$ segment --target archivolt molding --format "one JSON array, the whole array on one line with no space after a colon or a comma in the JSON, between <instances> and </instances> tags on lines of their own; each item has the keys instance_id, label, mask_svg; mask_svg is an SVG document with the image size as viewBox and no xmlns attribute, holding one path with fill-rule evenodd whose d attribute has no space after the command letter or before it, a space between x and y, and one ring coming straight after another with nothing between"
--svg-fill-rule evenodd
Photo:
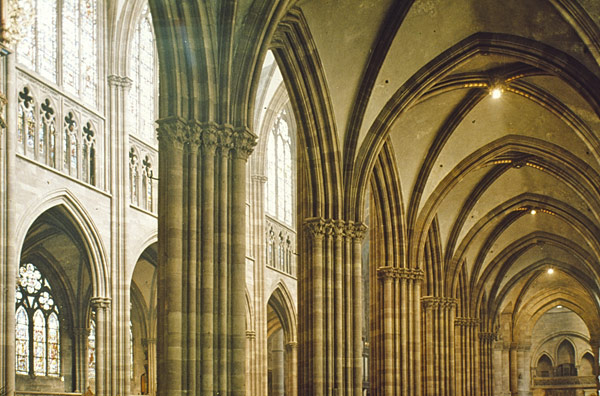
<instances>
[{"instance_id":1,"label":"archivolt molding","mask_svg":"<svg viewBox=\"0 0 600 396\"><path fill-rule=\"evenodd\" d=\"M93 289L93 296L99 297L108 295L109 289L109 276L106 250L100 237L100 234L91 217L81 202L67 189L58 189L48 194L26 210L24 211L25 215L18 224L16 228L16 238L18 249L16 257L20 257L27 233L36 219L40 217L46 211L54 207L61 207L70 215L70 219L74 224L83 242L90 266Z\"/></svg>"},{"instance_id":2,"label":"archivolt molding","mask_svg":"<svg viewBox=\"0 0 600 396\"><path fill-rule=\"evenodd\" d=\"M307 22L299 8L293 7L280 23L275 33L271 47L285 82L298 126L297 134L299 153L304 156L304 163L306 167L307 190L313 193L305 198L310 203L306 206L311 208L307 216L320 216L326 218L337 218L343 216L343 179L336 127L330 96L323 68L316 45L311 35Z\"/></svg>"}]
</instances>

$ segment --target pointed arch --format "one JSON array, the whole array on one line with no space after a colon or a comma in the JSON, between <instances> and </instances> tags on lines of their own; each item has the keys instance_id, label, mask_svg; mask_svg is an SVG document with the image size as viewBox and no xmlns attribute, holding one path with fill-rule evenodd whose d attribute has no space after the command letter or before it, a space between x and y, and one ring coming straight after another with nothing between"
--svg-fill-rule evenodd
<instances>
[{"instance_id":1,"label":"pointed arch","mask_svg":"<svg viewBox=\"0 0 600 396\"><path fill-rule=\"evenodd\" d=\"M292 295L284 282L279 281L268 299L268 303L273 309L279 318L284 332L286 343L295 342L297 341L297 316Z\"/></svg>"},{"instance_id":2,"label":"pointed arch","mask_svg":"<svg viewBox=\"0 0 600 396\"><path fill-rule=\"evenodd\" d=\"M51 192L33 204L25 211L26 215L18 222L16 229L16 239L18 248L17 257L21 257L21 251L28 231L36 219L40 217L43 213L55 207L63 210L67 217L73 224L82 240L89 261L92 280L92 289L93 297L108 297L109 286L108 275L108 267L106 251L98 230L91 216L82 203L68 189L62 188Z\"/></svg>"}]
</instances>

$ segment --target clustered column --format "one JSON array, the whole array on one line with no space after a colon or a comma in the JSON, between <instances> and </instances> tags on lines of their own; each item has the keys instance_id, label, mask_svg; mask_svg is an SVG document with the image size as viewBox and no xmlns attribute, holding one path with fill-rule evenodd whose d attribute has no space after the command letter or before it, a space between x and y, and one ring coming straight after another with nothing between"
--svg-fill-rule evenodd
<instances>
[{"instance_id":1,"label":"clustered column","mask_svg":"<svg viewBox=\"0 0 600 396\"><path fill-rule=\"evenodd\" d=\"M300 344L299 385L299 395L362 395L362 281L361 242L366 230L365 224L349 221L312 218L304 223L310 239L307 245L307 255L300 258L304 261L299 267L299 340Z\"/></svg>"},{"instance_id":2,"label":"clustered column","mask_svg":"<svg viewBox=\"0 0 600 396\"><path fill-rule=\"evenodd\" d=\"M479 345L480 353L479 351L480 367L480 387L482 396L491 396L493 391L492 380L492 370L493 348L493 344L497 337L495 332L480 332L479 337L480 341Z\"/></svg>"},{"instance_id":3,"label":"clustered column","mask_svg":"<svg viewBox=\"0 0 600 396\"><path fill-rule=\"evenodd\" d=\"M415 368L420 366L421 357L420 346L420 323L419 319L421 310L420 303L420 286L424 275L422 269L385 266L377 269L378 283L372 293L374 299L371 332L372 336L371 359L374 363L370 366L371 391L372 395L418 395L420 391L420 378L416 373Z\"/></svg>"},{"instance_id":4,"label":"clustered column","mask_svg":"<svg viewBox=\"0 0 600 396\"><path fill-rule=\"evenodd\" d=\"M455 318L456 372L456 395L474 396L477 395L476 390L476 384L479 378L474 374L477 372L476 357L478 350L477 348L479 319L475 318L461 317Z\"/></svg>"},{"instance_id":5,"label":"clustered column","mask_svg":"<svg viewBox=\"0 0 600 396\"><path fill-rule=\"evenodd\" d=\"M109 341L110 327L107 320L110 316L110 309L111 303L110 299L102 297L96 297L91 300L91 305L96 314L96 333L95 337L96 346L95 391L95 395L100 396L106 396L110 395L110 378L107 358L110 351L110 345Z\"/></svg>"},{"instance_id":6,"label":"clustered column","mask_svg":"<svg viewBox=\"0 0 600 396\"><path fill-rule=\"evenodd\" d=\"M158 395L229 395L242 396L245 392L245 255L245 179L246 161L255 144L255 136L246 129L211 123L204 124L174 117L159 120L160 184L158 294L158 332L157 337Z\"/></svg>"},{"instance_id":7,"label":"clustered column","mask_svg":"<svg viewBox=\"0 0 600 396\"><path fill-rule=\"evenodd\" d=\"M457 300L453 298L432 296L426 296L421 299L423 306L423 327L422 331L423 337L423 368L425 376L423 385L427 396L455 396L455 350L454 343L455 339L454 330L455 312L457 304Z\"/></svg>"}]
</instances>

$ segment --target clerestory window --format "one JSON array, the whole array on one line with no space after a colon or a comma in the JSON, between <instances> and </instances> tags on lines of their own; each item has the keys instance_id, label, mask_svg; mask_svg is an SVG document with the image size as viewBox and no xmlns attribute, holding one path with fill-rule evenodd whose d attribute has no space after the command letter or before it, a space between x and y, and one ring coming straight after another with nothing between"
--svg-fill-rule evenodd
<instances>
[{"instance_id":1,"label":"clerestory window","mask_svg":"<svg viewBox=\"0 0 600 396\"><path fill-rule=\"evenodd\" d=\"M141 14L140 19L135 29L130 47L128 64L129 68L129 73L132 83L129 94L128 126L130 133L151 144L155 144L155 130L154 123L156 119L155 112L156 108L155 93L157 74L155 46L151 15L146 4Z\"/></svg>"},{"instance_id":2,"label":"clerestory window","mask_svg":"<svg viewBox=\"0 0 600 396\"><path fill-rule=\"evenodd\" d=\"M19 6L23 8L25 13L32 16L32 21L23 32L24 36L17 46L17 62L24 67L38 74L46 80L58 85L65 91L80 98L85 103L97 108L98 100L98 84L99 79L98 64L98 29L97 0L18 0Z\"/></svg>"},{"instance_id":3,"label":"clerestory window","mask_svg":"<svg viewBox=\"0 0 600 396\"><path fill-rule=\"evenodd\" d=\"M266 156L267 156L266 213L286 224L293 225L293 200L295 175L293 173L292 146L292 142L289 131L289 126L286 115L286 111L282 110L279 114L268 136Z\"/></svg>"}]
</instances>

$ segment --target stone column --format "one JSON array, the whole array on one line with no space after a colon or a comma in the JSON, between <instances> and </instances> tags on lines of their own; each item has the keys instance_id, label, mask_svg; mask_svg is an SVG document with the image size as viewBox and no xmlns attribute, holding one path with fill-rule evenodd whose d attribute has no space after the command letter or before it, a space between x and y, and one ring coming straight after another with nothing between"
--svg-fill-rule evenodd
<instances>
[{"instance_id":1,"label":"stone column","mask_svg":"<svg viewBox=\"0 0 600 396\"><path fill-rule=\"evenodd\" d=\"M479 358L480 368L479 372L480 378L480 391L481 396L492 396L493 392L492 379L492 363L493 343L496 339L496 333L490 332L480 332L479 335L480 342L479 347Z\"/></svg>"},{"instance_id":2,"label":"stone column","mask_svg":"<svg viewBox=\"0 0 600 396\"><path fill-rule=\"evenodd\" d=\"M596 392L600 391L600 366L599 362L600 356L600 339L592 336L590 340L590 344L594 358L593 371L595 379L596 387Z\"/></svg>"},{"instance_id":3,"label":"stone column","mask_svg":"<svg viewBox=\"0 0 600 396\"><path fill-rule=\"evenodd\" d=\"M516 396L518 393L518 373L519 375L518 366L517 347L516 343L511 343L509 351L509 367L510 391L512 396Z\"/></svg>"},{"instance_id":4,"label":"stone column","mask_svg":"<svg viewBox=\"0 0 600 396\"><path fill-rule=\"evenodd\" d=\"M475 330L479 324L479 319L466 317L457 317L455 321L456 335L455 333L456 345L456 365L455 369L456 373L456 395L475 396L476 394L474 382L476 380L478 371L475 365L475 347L476 343L475 334Z\"/></svg>"},{"instance_id":5,"label":"stone column","mask_svg":"<svg viewBox=\"0 0 600 396\"><path fill-rule=\"evenodd\" d=\"M126 279L126 249L125 242L126 238L127 210L129 202L128 191L128 157L129 143L126 122L127 96L132 82L130 78L114 75L108 75L109 92L109 148L110 190L113 196L111 203L111 235L110 272L112 301L110 322L111 336L110 366L111 388L114 393L122 393L126 395L130 393L131 382L130 373L131 373L129 351L131 344L129 338L130 333L129 329L131 304L130 297L130 286Z\"/></svg>"},{"instance_id":6,"label":"stone column","mask_svg":"<svg viewBox=\"0 0 600 396\"><path fill-rule=\"evenodd\" d=\"M260 394L256 391L259 389L258 384L260 377L257 371L257 362L252 359L247 359L246 365L246 371L247 375L246 380L246 395L251 396L254 394ZM258 352L256 346L256 335L255 331L251 330L246 330L246 353L250 356L256 356ZM265 359L267 359L266 354L265 355Z\"/></svg>"},{"instance_id":7,"label":"stone column","mask_svg":"<svg viewBox=\"0 0 600 396\"><path fill-rule=\"evenodd\" d=\"M254 266L253 303L254 323L250 324L257 330L258 336L253 339L254 348L247 351L250 369L252 387L247 389L247 396L259 395L267 392L267 320L264 277L266 263L265 242L266 229L265 224L265 198L264 193L267 177L262 175L253 175L251 184L252 204L252 218L251 225L252 229Z\"/></svg>"},{"instance_id":8,"label":"stone column","mask_svg":"<svg viewBox=\"0 0 600 396\"><path fill-rule=\"evenodd\" d=\"M285 395L288 396L298 396L298 382L297 373L298 367L297 346L297 342L293 341L289 341L285 346L286 350L286 372Z\"/></svg>"},{"instance_id":9,"label":"stone column","mask_svg":"<svg viewBox=\"0 0 600 396\"><path fill-rule=\"evenodd\" d=\"M86 389L87 379L87 347L88 329L84 327L76 327L73 331L74 336L73 341L74 349L74 354L73 358L76 365L74 374L75 378L75 392L80 392L84 393Z\"/></svg>"},{"instance_id":10,"label":"stone column","mask_svg":"<svg viewBox=\"0 0 600 396\"><path fill-rule=\"evenodd\" d=\"M15 55L10 53L5 46L6 41L2 41L0 45L0 205L3 209L0 213L0 252L0 303L0 382L9 396L14 396L15 386L15 300L16 277L20 260L17 256L17 250L15 233L16 227L16 214L12 203L17 201L13 190L17 182L15 178L15 152L17 124L17 104ZM1 6L3 11L2 16L4 19L7 2L3 1ZM7 26L2 25L3 40L9 37L4 37Z\"/></svg>"},{"instance_id":11,"label":"stone column","mask_svg":"<svg viewBox=\"0 0 600 396\"><path fill-rule=\"evenodd\" d=\"M286 374L284 356L284 349L283 330L280 329L271 336L271 345L272 377L272 384L273 396L283 396L285 393L285 378Z\"/></svg>"},{"instance_id":12,"label":"stone column","mask_svg":"<svg viewBox=\"0 0 600 396\"><path fill-rule=\"evenodd\" d=\"M423 349L425 378L424 382L427 396L440 395L451 396L455 395L455 388L454 375L455 371L454 344L454 332L455 312L457 300L453 298L432 296L426 296L421 298L423 306Z\"/></svg>"},{"instance_id":13,"label":"stone column","mask_svg":"<svg viewBox=\"0 0 600 396\"><path fill-rule=\"evenodd\" d=\"M148 358L147 356L148 372L148 394L151 396L156 396L156 380L157 376L156 369L156 339L150 339L146 339Z\"/></svg>"},{"instance_id":14,"label":"stone column","mask_svg":"<svg viewBox=\"0 0 600 396\"><path fill-rule=\"evenodd\" d=\"M102 297L96 297L91 300L91 305L96 313L96 374L96 396L107 396L111 394L110 389L110 375L109 368L110 358L109 325L108 320L110 313L110 309L111 303L110 299Z\"/></svg>"},{"instance_id":15,"label":"stone column","mask_svg":"<svg viewBox=\"0 0 600 396\"><path fill-rule=\"evenodd\" d=\"M158 313L157 355L158 359L158 395L181 395L190 393L210 396L214 394L242 396L245 391L245 359L246 339L245 284L246 262L245 237L246 161L255 143L255 136L246 129L212 123L203 123L174 117L159 120L160 193L159 224Z\"/></svg>"},{"instance_id":16,"label":"stone column","mask_svg":"<svg viewBox=\"0 0 600 396\"><path fill-rule=\"evenodd\" d=\"M423 271L419 269L404 268L384 266L377 269L377 281L376 286L372 293L372 304L375 308L372 314L373 322L371 329L372 337L370 378L371 390L374 394L391 395L417 395L420 391L420 380L416 375L421 362L418 358L420 354L420 308L418 303L420 299L420 283L423 278Z\"/></svg>"},{"instance_id":17,"label":"stone column","mask_svg":"<svg viewBox=\"0 0 600 396\"><path fill-rule=\"evenodd\" d=\"M305 245L308 249L307 254L301 254L300 259L305 261L299 267L299 290L300 342L303 353L300 357L299 394L322 395L360 395L362 391L362 306L360 254L360 244L366 228L363 224L350 221L313 218L306 220L305 229L310 238Z\"/></svg>"}]
</instances>

